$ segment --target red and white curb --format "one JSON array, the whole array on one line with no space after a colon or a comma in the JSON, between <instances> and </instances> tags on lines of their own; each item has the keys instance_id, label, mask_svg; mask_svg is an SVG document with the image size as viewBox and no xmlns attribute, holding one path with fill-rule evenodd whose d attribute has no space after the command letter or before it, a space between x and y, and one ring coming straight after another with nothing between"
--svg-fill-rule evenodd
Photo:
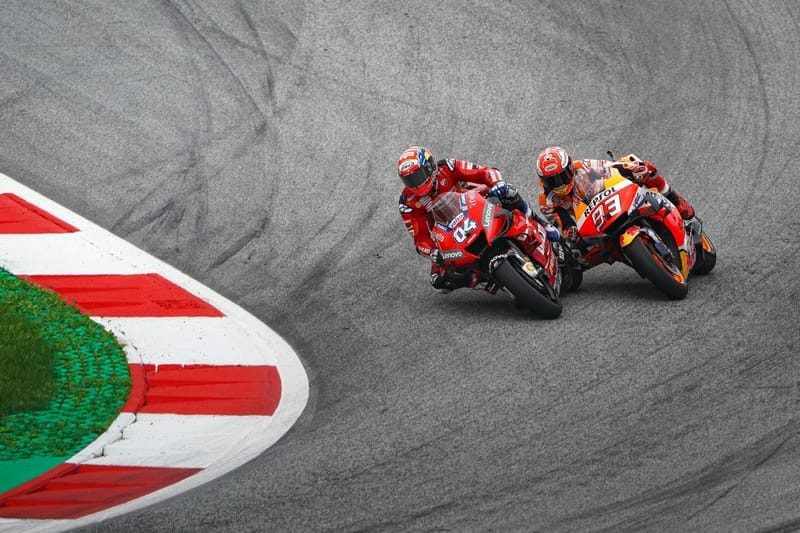
<instances>
[{"instance_id":1,"label":"red and white curb","mask_svg":"<svg viewBox=\"0 0 800 533\"><path fill-rule=\"evenodd\" d=\"M0 173L0 265L16 275L56 291L116 335L123 344L132 376L132 392L120 415L103 435L67 462L29 482L0 496L0 532L66 530L136 510L214 479L262 453L288 431L301 414L308 400L308 378L298 357L282 338L245 310L177 270L4 175Z\"/></svg>"}]
</instances>

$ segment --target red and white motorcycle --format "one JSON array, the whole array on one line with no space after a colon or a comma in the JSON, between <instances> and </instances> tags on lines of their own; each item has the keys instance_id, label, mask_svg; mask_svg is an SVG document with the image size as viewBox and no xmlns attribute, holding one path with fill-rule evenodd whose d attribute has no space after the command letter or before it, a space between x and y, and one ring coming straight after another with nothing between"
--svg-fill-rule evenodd
<instances>
[{"instance_id":1,"label":"red and white motorcycle","mask_svg":"<svg viewBox=\"0 0 800 533\"><path fill-rule=\"evenodd\" d=\"M517 211L504 209L496 199L484 197L480 188L462 192L450 191L438 197L431 209L435 224L432 232L445 268L463 271L472 269L489 292L494 294L501 288L511 294L519 304L541 317L550 319L558 317L562 311L560 296L562 290L574 290L582 282L582 272L578 264L567 268L564 248L547 240L545 228L535 220Z\"/></svg>"}]
</instances>

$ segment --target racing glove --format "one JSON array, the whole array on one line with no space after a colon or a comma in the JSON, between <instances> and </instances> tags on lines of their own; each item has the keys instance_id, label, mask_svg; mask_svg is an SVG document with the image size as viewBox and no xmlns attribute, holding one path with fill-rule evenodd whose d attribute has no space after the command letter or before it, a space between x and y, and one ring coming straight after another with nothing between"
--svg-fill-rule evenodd
<instances>
[{"instance_id":1,"label":"racing glove","mask_svg":"<svg viewBox=\"0 0 800 533\"><path fill-rule=\"evenodd\" d=\"M499 180L489 191L489 195L498 198L502 198L507 196L509 191L509 186L505 181Z\"/></svg>"},{"instance_id":2,"label":"racing glove","mask_svg":"<svg viewBox=\"0 0 800 533\"><path fill-rule=\"evenodd\" d=\"M440 265L444 265L444 259L441 254L440 250L437 248L433 248L429 256L431 262Z\"/></svg>"},{"instance_id":3,"label":"racing glove","mask_svg":"<svg viewBox=\"0 0 800 533\"><path fill-rule=\"evenodd\" d=\"M574 243L578 243L582 241L577 226L571 226L565 230L565 237L569 242Z\"/></svg>"},{"instance_id":4,"label":"racing glove","mask_svg":"<svg viewBox=\"0 0 800 533\"><path fill-rule=\"evenodd\" d=\"M547 239L553 242L557 242L560 238L560 232L558 228L543 216L535 212L531 212L529 216L530 216L540 224L544 227L546 234Z\"/></svg>"},{"instance_id":5,"label":"racing glove","mask_svg":"<svg viewBox=\"0 0 800 533\"><path fill-rule=\"evenodd\" d=\"M543 226L546 232L546 238L552 242L558 242L560 238L560 232L556 226L548 223Z\"/></svg>"},{"instance_id":6,"label":"racing glove","mask_svg":"<svg viewBox=\"0 0 800 533\"><path fill-rule=\"evenodd\" d=\"M648 174L649 177L653 177L657 175L657 168L648 160L644 160L643 159L642 164L646 167Z\"/></svg>"},{"instance_id":7,"label":"racing glove","mask_svg":"<svg viewBox=\"0 0 800 533\"><path fill-rule=\"evenodd\" d=\"M651 178L657 175L657 169L651 162L647 160L639 161L638 164L632 167L632 172L634 179L638 182Z\"/></svg>"}]
</instances>

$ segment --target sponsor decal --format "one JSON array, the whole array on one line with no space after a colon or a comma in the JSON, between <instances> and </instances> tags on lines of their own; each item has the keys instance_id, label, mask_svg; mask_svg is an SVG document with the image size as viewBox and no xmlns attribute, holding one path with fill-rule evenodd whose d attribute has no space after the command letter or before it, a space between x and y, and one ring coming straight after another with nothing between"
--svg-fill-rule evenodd
<instances>
[{"instance_id":1,"label":"sponsor decal","mask_svg":"<svg viewBox=\"0 0 800 533\"><path fill-rule=\"evenodd\" d=\"M634 226L630 226L620 238L620 244L622 248L626 247L631 244L640 231L640 228Z\"/></svg>"},{"instance_id":2,"label":"sponsor decal","mask_svg":"<svg viewBox=\"0 0 800 533\"><path fill-rule=\"evenodd\" d=\"M414 210L413 209L405 204L400 204L399 207L399 211L402 213L407 214L412 212Z\"/></svg>"},{"instance_id":3,"label":"sponsor decal","mask_svg":"<svg viewBox=\"0 0 800 533\"><path fill-rule=\"evenodd\" d=\"M399 172L401 175L405 175L414 165L415 161L411 160L410 160L403 162L400 167Z\"/></svg>"},{"instance_id":4,"label":"sponsor decal","mask_svg":"<svg viewBox=\"0 0 800 533\"><path fill-rule=\"evenodd\" d=\"M427 149L424 149L420 151L419 156L419 160L420 166L424 165L426 161L432 159L432 155L430 153Z\"/></svg>"},{"instance_id":5,"label":"sponsor decal","mask_svg":"<svg viewBox=\"0 0 800 533\"><path fill-rule=\"evenodd\" d=\"M549 172L557 169L557 165L554 163L546 166L544 169L547 172Z\"/></svg>"},{"instance_id":6,"label":"sponsor decal","mask_svg":"<svg viewBox=\"0 0 800 533\"><path fill-rule=\"evenodd\" d=\"M450 171L454 171L455 169L455 160L451 159L446 159L446 161L445 162Z\"/></svg>"},{"instance_id":7,"label":"sponsor decal","mask_svg":"<svg viewBox=\"0 0 800 533\"><path fill-rule=\"evenodd\" d=\"M494 212L494 207L490 202L486 202L482 216L482 223L483 227L488 229L491 224Z\"/></svg>"},{"instance_id":8,"label":"sponsor decal","mask_svg":"<svg viewBox=\"0 0 800 533\"><path fill-rule=\"evenodd\" d=\"M584 212L583 216L586 217L592 209L595 206L602 200L610 195L616 191L615 185L609 188L602 191L593 197L587 206L586 210Z\"/></svg>"},{"instance_id":9,"label":"sponsor decal","mask_svg":"<svg viewBox=\"0 0 800 533\"><path fill-rule=\"evenodd\" d=\"M468 237L471 232L476 228L477 228L477 224L469 218L465 218L462 225L456 228L453 233L453 237L457 243L463 243Z\"/></svg>"},{"instance_id":10,"label":"sponsor decal","mask_svg":"<svg viewBox=\"0 0 800 533\"><path fill-rule=\"evenodd\" d=\"M442 259L449 260L457 259L463 257L463 252L459 250L453 250L451 251L445 251L441 252Z\"/></svg>"},{"instance_id":11,"label":"sponsor decal","mask_svg":"<svg viewBox=\"0 0 800 533\"><path fill-rule=\"evenodd\" d=\"M532 262L530 261L526 261L523 265L523 270L532 276L536 274L536 269Z\"/></svg>"},{"instance_id":12,"label":"sponsor decal","mask_svg":"<svg viewBox=\"0 0 800 533\"><path fill-rule=\"evenodd\" d=\"M429 211L432 207L433 203L429 196L423 196L418 199L414 205L416 209L424 208Z\"/></svg>"},{"instance_id":13,"label":"sponsor decal","mask_svg":"<svg viewBox=\"0 0 800 533\"><path fill-rule=\"evenodd\" d=\"M451 221L448 225L447 227L451 229L456 227L463 219L466 213L462 212L455 217Z\"/></svg>"}]
</instances>

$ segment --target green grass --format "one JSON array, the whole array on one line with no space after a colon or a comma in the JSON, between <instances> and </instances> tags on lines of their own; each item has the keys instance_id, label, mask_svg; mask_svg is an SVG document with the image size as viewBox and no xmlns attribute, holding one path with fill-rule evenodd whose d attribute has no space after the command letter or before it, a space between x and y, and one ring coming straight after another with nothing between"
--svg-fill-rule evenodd
<instances>
[{"instance_id":1,"label":"green grass","mask_svg":"<svg viewBox=\"0 0 800 533\"><path fill-rule=\"evenodd\" d=\"M3 461L24 461L38 457L61 457L76 453L86 446L108 427L123 406L130 389L130 375L124 350L113 334L50 291L39 288L0 269L0 478L4 478Z\"/></svg>"},{"instance_id":2,"label":"green grass","mask_svg":"<svg viewBox=\"0 0 800 533\"><path fill-rule=\"evenodd\" d=\"M5 276L0 276L0 414L7 414L46 407L52 399L55 389L55 373L53 348L42 338L37 321L31 319L34 310L32 306L47 304L63 306L53 294L42 294L31 300L31 291L36 291L34 287L25 288L19 280Z\"/></svg>"}]
</instances>

